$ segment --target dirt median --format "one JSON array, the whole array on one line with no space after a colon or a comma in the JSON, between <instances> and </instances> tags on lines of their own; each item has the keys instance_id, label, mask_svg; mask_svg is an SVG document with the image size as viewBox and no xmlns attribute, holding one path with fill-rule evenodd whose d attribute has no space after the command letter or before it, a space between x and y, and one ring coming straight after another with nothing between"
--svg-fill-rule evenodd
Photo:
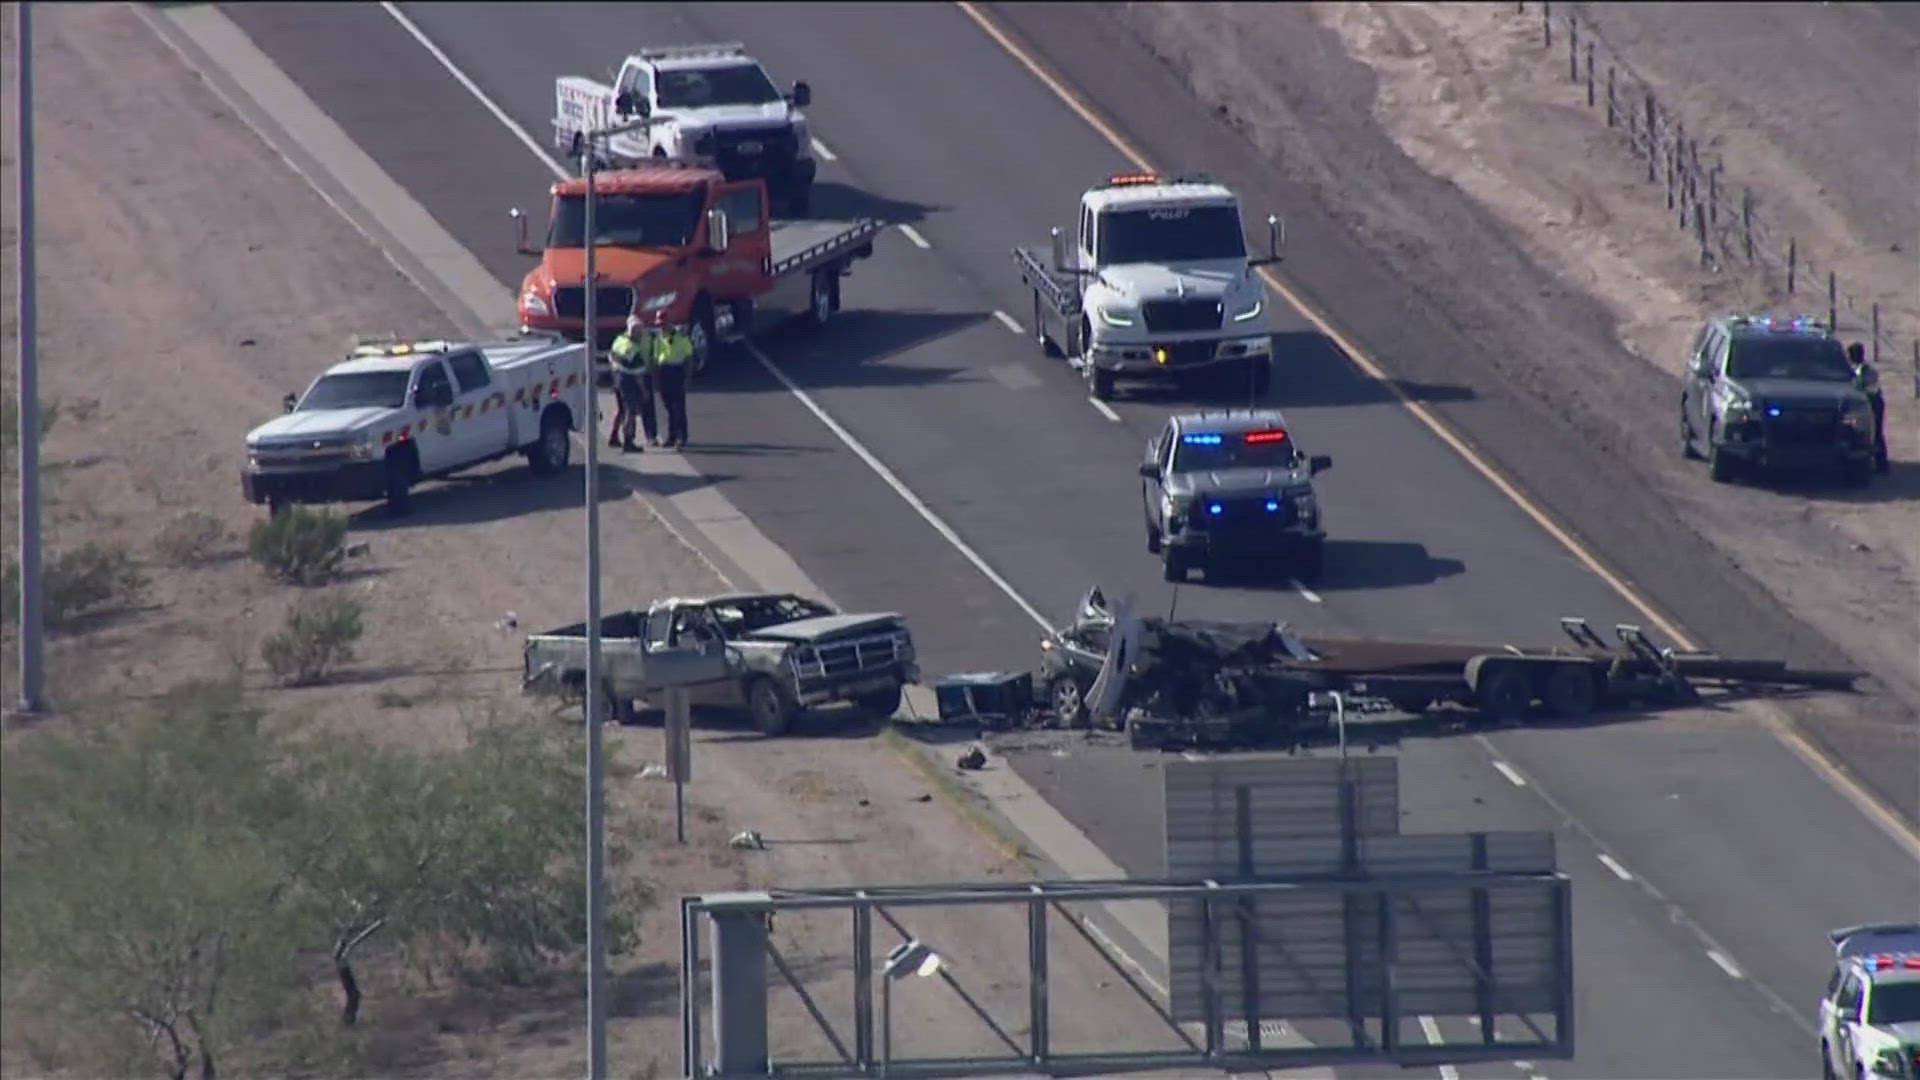
<instances>
[{"instance_id":1,"label":"dirt median","mask_svg":"<svg viewBox=\"0 0 1920 1080\"><path fill-rule=\"evenodd\" d=\"M58 403L43 448L49 546L55 554L89 540L129 554L151 581L145 596L49 643L49 694L57 709L142 697L186 678L240 671L270 707L301 710L320 731L428 745L453 736L459 715L477 709L517 710L534 722L578 722L529 708L517 698L521 634L578 619L582 534L578 468L557 479L535 479L518 463L423 487L407 520L356 514L350 541L366 545L345 582L368 606L361 660L332 685L297 691L273 690L258 669L257 643L295 597L241 556L241 536L258 515L237 490L242 437L359 332L451 335L452 324L190 72L127 5L41 6L35 21L42 400ZM613 1058L621 1075L667 1074L679 1068L677 895L744 888L1014 880L1027 875L865 725L840 724L821 737L766 741L725 725L697 733L689 846L673 843L670 788L640 773L661 755L657 730L616 729L609 792L641 822L641 872L661 899L642 919L639 950L614 960ZM585 1061L580 984L564 970L543 985L510 992L371 989L375 1063L384 1075L577 1076ZM637 492L646 459L606 470L602 527L609 611L661 595L713 593L731 584L657 520ZM1020 919L924 908L902 915L911 932L940 945L958 982L1011 1034L1023 1030L1026 1000ZM1096 955L1060 929L1051 974L1057 1028L1090 1047L1126 1045L1151 1017ZM843 925L796 917L776 929L786 956L845 1032L851 952ZM939 986L904 995L896 1011L902 1052L976 1053L1005 1047ZM175 565L154 549L156 533L188 511L211 515L220 527L196 566ZM791 994L777 992L775 1049L828 1052ZM24 1055L27 1034L8 1024L6 1072L43 1073L49 1066ZM763 850L734 849L727 838L751 828L766 840ZM882 954L898 939L882 924L874 938ZM9 137L5 168L9 201L16 162Z\"/></svg>"},{"instance_id":2,"label":"dirt median","mask_svg":"<svg viewBox=\"0 0 1920 1080\"><path fill-rule=\"evenodd\" d=\"M1814 734L1912 818L1920 690L1920 412L1897 356L1883 370L1894 471L1861 492L1820 485L1715 485L1678 453L1676 380L1687 337L1708 311L1786 305L1825 310L1803 284L1795 302L1780 296L1780 282L1739 268L1707 272L1623 141L1568 78L1565 57L1542 50L1537 4L1521 19L1512 4L1117 4L1124 25L1264 151L1324 193L1381 258L1457 312L1500 313L1502 338L1542 340L1536 319L1582 326L1580 305L1556 303L1554 286L1600 301L1611 321L1584 353L1503 354L1497 366L1526 391L1567 411L1606 467L1628 469L1798 618L1836 644L1891 691L1864 707L1837 702L1795 706ZM1803 37L1776 24L1806 7L1762 7L1751 22L1676 5L1592 5L1620 50L1660 43L1644 64L1693 132L1728 132L1727 169L1759 187L1778 225L1843 273L1861 306L1882 298L1888 333L1904 342L1916 337L1911 204L1891 197L1882 163L1913 158L1911 103L1911 50L1823 23L1819 58L1791 55ZM1511 240L1481 235L1459 205L1394 182L1410 165L1448 183L1503 224ZM1468 275L1444 263L1502 242L1517 244L1540 277L1518 280L1487 265ZM1747 44L1700 52L1694 20ZM1770 59L1736 79L1712 66L1758 50ZM1380 158L1377 130L1406 160ZM1367 183L1351 182L1357 161L1368 160Z\"/></svg>"}]
</instances>

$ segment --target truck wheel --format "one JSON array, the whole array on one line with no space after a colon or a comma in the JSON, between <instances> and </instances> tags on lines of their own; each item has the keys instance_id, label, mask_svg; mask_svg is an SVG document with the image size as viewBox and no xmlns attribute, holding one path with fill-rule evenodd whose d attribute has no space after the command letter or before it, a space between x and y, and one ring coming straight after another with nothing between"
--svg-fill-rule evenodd
<instances>
[{"instance_id":1,"label":"truck wheel","mask_svg":"<svg viewBox=\"0 0 1920 1080\"><path fill-rule=\"evenodd\" d=\"M761 676L750 682L746 690L746 704L753 727L764 736L775 737L785 734L791 727L799 709L786 690L769 677Z\"/></svg>"},{"instance_id":2,"label":"truck wheel","mask_svg":"<svg viewBox=\"0 0 1920 1080\"><path fill-rule=\"evenodd\" d=\"M1185 582L1187 575L1187 561L1184 555L1177 547L1168 546L1163 549L1162 559L1164 580L1171 582Z\"/></svg>"},{"instance_id":3,"label":"truck wheel","mask_svg":"<svg viewBox=\"0 0 1920 1080\"><path fill-rule=\"evenodd\" d=\"M836 307L835 296L838 274L836 269L826 268L814 272L811 277L808 317L809 323L816 328L825 327L830 320Z\"/></svg>"},{"instance_id":4,"label":"truck wheel","mask_svg":"<svg viewBox=\"0 0 1920 1080\"><path fill-rule=\"evenodd\" d=\"M1089 360L1089 382L1092 398L1103 402L1111 400L1114 394L1115 376L1113 372L1092 366Z\"/></svg>"},{"instance_id":5,"label":"truck wheel","mask_svg":"<svg viewBox=\"0 0 1920 1080\"><path fill-rule=\"evenodd\" d=\"M400 450L389 454L385 460L385 480L384 497L387 515L393 518L405 517L410 510L411 498L411 487L415 481L416 465L411 455Z\"/></svg>"},{"instance_id":6,"label":"truck wheel","mask_svg":"<svg viewBox=\"0 0 1920 1080\"><path fill-rule=\"evenodd\" d=\"M1585 718L1597 708L1599 701L1599 687L1593 672L1585 666L1568 664L1558 666L1547 679L1542 691L1542 700L1548 714L1558 719L1573 720Z\"/></svg>"},{"instance_id":7,"label":"truck wheel","mask_svg":"<svg viewBox=\"0 0 1920 1080\"><path fill-rule=\"evenodd\" d=\"M890 719L898 712L904 701L904 684L896 684L885 690L875 691L860 695L853 699L855 706L881 720Z\"/></svg>"},{"instance_id":8,"label":"truck wheel","mask_svg":"<svg viewBox=\"0 0 1920 1080\"><path fill-rule=\"evenodd\" d=\"M1159 529L1150 522L1146 526L1146 546L1149 554L1161 554L1163 543Z\"/></svg>"},{"instance_id":9,"label":"truck wheel","mask_svg":"<svg viewBox=\"0 0 1920 1080\"><path fill-rule=\"evenodd\" d=\"M564 412L557 408L550 408L542 417L539 437L525 452L531 471L538 475L549 475L563 471L569 462L571 445L570 426Z\"/></svg>"},{"instance_id":10,"label":"truck wheel","mask_svg":"<svg viewBox=\"0 0 1920 1080\"><path fill-rule=\"evenodd\" d=\"M1038 289L1032 292L1032 317L1036 342L1044 358L1055 359L1062 357L1064 353L1047 335L1043 314L1042 302Z\"/></svg>"},{"instance_id":11,"label":"truck wheel","mask_svg":"<svg viewBox=\"0 0 1920 1080\"><path fill-rule=\"evenodd\" d=\"M1322 576L1324 565L1324 540L1313 540L1298 551L1295 571L1301 583L1310 584L1318 582Z\"/></svg>"},{"instance_id":12,"label":"truck wheel","mask_svg":"<svg viewBox=\"0 0 1920 1080\"><path fill-rule=\"evenodd\" d=\"M1080 728L1086 726L1089 718L1085 698L1086 688L1071 674L1062 673L1051 679L1048 688L1048 702L1055 717L1062 723L1071 728Z\"/></svg>"},{"instance_id":13,"label":"truck wheel","mask_svg":"<svg viewBox=\"0 0 1920 1080\"><path fill-rule=\"evenodd\" d=\"M1710 428L1708 434L1707 459L1710 479L1718 483L1726 483L1733 479L1735 472L1735 463L1722 449L1716 428Z\"/></svg>"},{"instance_id":14,"label":"truck wheel","mask_svg":"<svg viewBox=\"0 0 1920 1080\"><path fill-rule=\"evenodd\" d=\"M1479 684L1475 689L1475 699L1482 716L1489 721L1502 724L1518 721L1523 718L1532 702L1533 692L1529 675L1523 667L1509 662L1481 669Z\"/></svg>"}]
</instances>

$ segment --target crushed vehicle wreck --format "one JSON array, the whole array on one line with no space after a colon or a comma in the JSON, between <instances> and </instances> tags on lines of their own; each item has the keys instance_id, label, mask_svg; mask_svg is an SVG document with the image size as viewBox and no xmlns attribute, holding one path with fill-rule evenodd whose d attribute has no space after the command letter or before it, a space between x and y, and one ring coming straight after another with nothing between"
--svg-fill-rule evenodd
<instances>
[{"instance_id":1,"label":"crushed vehicle wreck","mask_svg":"<svg viewBox=\"0 0 1920 1080\"><path fill-rule=\"evenodd\" d=\"M1610 646L1581 618L1559 620L1572 645L1541 648L1300 637L1285 623L1221 623L1136 617L1127 601L1111 608L1097 587L1085 596L1075 621L1043 638L1041 679L1048 708L1059 723L1126 730L1135 746L1200 745L1299 745L1329 732L1328 691L1342 694L1342 710L1369 717L1391 712L1417 715L1445 705L1469 710L1483 722L1511 723L1535 714L1562 720L1579 719L1603 710L1693 704L1702 686L1852 690L1858 672L1797 669L1777 660L1742 660L1656 647L1637 626L1616 626L1617 645Z\"/></svg>"}]
</instances>

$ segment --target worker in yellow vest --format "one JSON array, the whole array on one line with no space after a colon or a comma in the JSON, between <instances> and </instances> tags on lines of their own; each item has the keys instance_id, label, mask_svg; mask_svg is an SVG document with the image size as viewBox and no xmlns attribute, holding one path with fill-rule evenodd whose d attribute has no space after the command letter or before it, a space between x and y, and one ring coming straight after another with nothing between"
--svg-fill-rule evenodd
<instances>
[{"instance_id":1,"label":"worker in yellow vest","mask_svg":"<svg viewBox=\"0 0 1920 1080\"><path fill-rule=\"evenodd\" d=\"M687 376L694 352L693 340L683 326L668 323L663 313L658 313L653 320L656 332L653 336L652 367L655 385L665 410L667 430L663 445L669 447L685 447L688 437L686 402Z\"/></svg>"},{"instance_id":2,"label":"worker in yellow vest","mask_svg":"<svg viewBox=\"0 0 1920 1080\"><path fill-rule=\"evenodd\" d=\"M655 332L644 326L638 314L628 317L625 331L613 341L609 353L614 372L617 408L609 436L609 446L635 452L641 449L635 442L635 420L639 421L650 444L659 445L655 417L652 363Z\"/></svg>"}]
</instances>

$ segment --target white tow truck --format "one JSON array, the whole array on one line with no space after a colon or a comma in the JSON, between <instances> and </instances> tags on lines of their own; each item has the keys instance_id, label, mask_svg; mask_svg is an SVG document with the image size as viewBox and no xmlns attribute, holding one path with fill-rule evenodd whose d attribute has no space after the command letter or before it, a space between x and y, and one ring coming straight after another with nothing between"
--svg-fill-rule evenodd
<instances>
[{"instance_id":1,"label":"white tow truck","mask_svg":"<svg viewBox=\"0 0 1920 1080\"><path fill-rule=\"evenodd\" d=\"M809 84L798 80L784 93L741 44L723 44L648 48L627 57L609 85L584 76L563 76L556 79L555 148L577 159L586 132L604 130L633 121L643 121L636 128L605 138L597 158L612 168L652 158L691 160L718 168L730 182L750 178L765 179L772 202L783 212L797 217L806 213L817 166L803 109L812 101Z\"/></svg>"},{"instance_id":2,"label":"white tow truck","mask_svg":"<svg viewBox=\"0 0 1920 1080\"><path fill-rule=\"evenodd\" d=\"M1268 215L1269 254L1251 258L1243 235L1239 200L1230 189L1203 176L1163 178L1153 174L1123 174L1088 190L1081 198L1072 259L1062 230L1052 229L1051 261L1031 250L1013 249L1019 272L1032 293L1032 313L1038 341L1047 356L1063 355L1084 374L1094 399L1110 400L1117 379L1181 380L1202 372L1228 370L1239 376L1233 386L1258 401L1269 386L1272 330L1266 295L1256 268L1281 261L1282 226L1278 218Z\"/></svg>"},{"instance_id":3,"label":"white tow truck","mask_svg":"<svg viewBox=\"0 0 1920 1080\"><path fill-rule=\"evenodd\" d=\"M393 516L405 515L415 483L521 452L537 475L563 471L570 457L572 432L588 419L588 382L582 371L582 346L545 334L495 342L411 341L369 342L356 346L346 360L330 367L301 394L285 397L285 414L253 429L246 437L247 461L242 477L244 497L276 514L288 504L383 500Z\"/></svg>"}]
</instances>

